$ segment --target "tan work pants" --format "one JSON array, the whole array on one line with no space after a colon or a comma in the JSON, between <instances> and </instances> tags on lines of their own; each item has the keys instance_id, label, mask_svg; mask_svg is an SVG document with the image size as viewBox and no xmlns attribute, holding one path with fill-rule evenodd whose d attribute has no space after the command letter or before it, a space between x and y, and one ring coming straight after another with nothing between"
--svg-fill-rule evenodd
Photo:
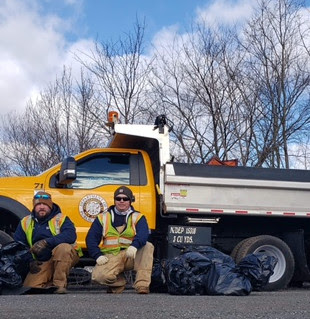
<instances>
[{"instance_id":1,"label":"tan work pants","mask_svg":"<svg viewBox=\"0 0 310 319\"><path fill-rule=\"evenodd\" d=\"M24 281L23 285L27 287L31 287L44 288L52 286L61 287L67 287L67 278L69 274L70 269L79 261L79 257L75 249L71 245L66 243L62 243L55 247L52 251L52 255L51 259L47 261L42 263L40 272L34 274L28 273Z\"/></svg>"},{"instance_id":2,"label":"tan work pants","mask_svg":"<svg viewBox=\"0 0 310 319\"><path fill-rule=\"evenodd\" d=\"M108 254L106 255L109 260L106 264L102 265L95 265L92 274L92 280L101 284L111 287L114 293L120 293L124 290L126 285L126 281L123 273L124 271L133 270L136 272L134 287L137 290L142 287L148 289L151 282L152 269L153 265L153 257L154 247L151 243L147 242L146 245L141 248L137 251L135 259L127 258L126 255L126 250L121 250L118 255Z\"/></svg>"}]
</instances>

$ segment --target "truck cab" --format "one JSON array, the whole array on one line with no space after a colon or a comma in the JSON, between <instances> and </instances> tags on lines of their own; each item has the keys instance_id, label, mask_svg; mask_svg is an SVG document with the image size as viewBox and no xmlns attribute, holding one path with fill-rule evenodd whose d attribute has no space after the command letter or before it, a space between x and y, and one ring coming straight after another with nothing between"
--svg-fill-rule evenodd
<instances>
[{"instance_id":1,"label":"truck cab","mask_svg":"<svg viewBox=\"0 0 310 319\"><path fill-rule=\"evenodd\" d=\"M5 230L9 228L13 231L19 220L32 211L32 199L35 192L43 190L51 194L53 202L59 205L63 213L70 217L77 229L78 243L85 250L85 237L90 226L95 217L113 204L113 194L116 188L122 185L129 185L135 195L136 200L133 204L136 210L144 212L151 228L155 228L156 200L153 173L149 157L146 152L140 150L126 149L118 150L108 148L104 149L93 149L67 159L63 162L37 176L31 177L3 178L0 189L0 203L2 203L0 218L1 228Z\"/></svg>"},{"instance_id":2,"label":"truck cab","mask_svg":"<svg viewBox=\"0 0 310 319\"><path fill-rule=\"evenodd\" d=\"M100 212L105 210L114 203L113 195L115 190L122 185L126 185L130 187L135 196L134 208L145 215L151 230L156 229L156 221L159 205L160 186L164 184L163 165L170 158L169 151L169 129L166 125L164 116L158 117L154 126L148 125L120 124L116 112L112 112L112 116L106 124L111 130L111 138L106 148L91 149L65 159L60 163L36 176L22 177L13 177L1 178L0 189L0 239L7 240L6 233L12 236L20 220L31 212L33 207L32 200L34 194L39 191L45 191L51 194L53 202L59 205L63 213L69 217L75 225L77 232L77 242L87 254L86 250L85 237L92 222Z\"/></svg>"}]
</instances>

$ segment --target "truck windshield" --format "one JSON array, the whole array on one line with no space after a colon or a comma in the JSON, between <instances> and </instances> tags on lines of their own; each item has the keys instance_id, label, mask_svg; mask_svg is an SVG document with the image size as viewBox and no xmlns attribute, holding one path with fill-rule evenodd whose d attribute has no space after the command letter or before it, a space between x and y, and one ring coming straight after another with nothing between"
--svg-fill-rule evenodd
<instances>
[{"instance_id":1,"label":"truck windshield","mask_svg":"<svg viewBox=\"0 0 310 319\"><path fill-rule=\"evenodd\" d=\"M130 163L128 154L103 154L101 155L94 156L82 161L77 163L77 178L72 184L71 188L79 189L90 189L98 187L103 185L110 184L130 184Z\"/></svg>"}]
</instances>

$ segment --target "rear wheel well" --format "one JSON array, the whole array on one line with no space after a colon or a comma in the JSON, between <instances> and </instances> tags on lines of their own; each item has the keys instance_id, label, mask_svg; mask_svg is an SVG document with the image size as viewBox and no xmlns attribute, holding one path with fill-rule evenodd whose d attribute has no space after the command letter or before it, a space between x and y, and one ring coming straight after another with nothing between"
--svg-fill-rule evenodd
<instances>
[{"instance_id":1,"label":"rear wheel well","mask_svg":"<svg viewBox=\"0 0 310 319\"><path fill-rule=\"evenodd\" d=\"M11 236L13 236L13 235L20 220L18 216L17 216L13 213L7 210L0 208L0 229Z\"/></svg>"},{"instance_id":2,"label":"rear wheel well","mask_svg":"<svg viewBox=\"0 0 310 319\"><path fill-rule=\"evenodd\" d=\"M13 237L13 235L20 220L22 218L30 213L30 212L25 206L18 202L10 198L2 196L0 196L0 229L8 234Z\"/></svg>"}]
</instances>

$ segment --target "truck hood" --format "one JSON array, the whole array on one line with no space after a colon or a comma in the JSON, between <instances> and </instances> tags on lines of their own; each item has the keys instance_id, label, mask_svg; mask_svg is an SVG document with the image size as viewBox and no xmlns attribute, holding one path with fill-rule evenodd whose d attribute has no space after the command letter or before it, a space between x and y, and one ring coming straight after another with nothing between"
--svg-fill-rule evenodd
<instances>
[{"instance_id":1,"label":"truck hood","mask_svg":"<svg viewBox=\"0 0 310 319\"><path fill-rule=\"evenodd\" d=\"M22 189L35 189L35 183L43 183L42 178L36 176L34 177L4 177L0 178L0 188L1 192L0 195L2 195L6 190L11 189L17 189L15 190Z\"/></svg>"}]
</instances>

